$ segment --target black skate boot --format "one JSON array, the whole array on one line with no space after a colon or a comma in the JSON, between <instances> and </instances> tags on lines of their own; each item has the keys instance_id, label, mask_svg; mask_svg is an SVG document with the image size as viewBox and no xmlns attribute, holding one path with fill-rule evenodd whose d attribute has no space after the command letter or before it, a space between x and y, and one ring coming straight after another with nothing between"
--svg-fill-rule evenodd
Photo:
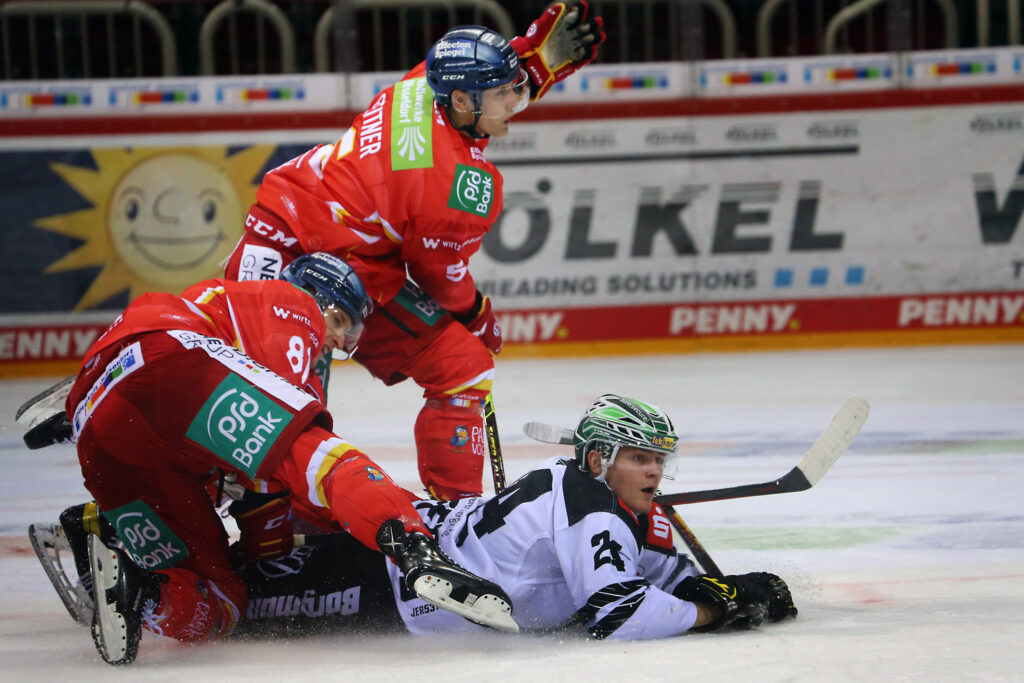
<instances>
[{"instance_id":1,"label":"black skate boot","mask_svg":"<svg viewBox=\"0 0 1024 683\"><path fill-rule=\"evenodd\" d=\"M98 533L105 543L111 543L116 537L113 527L99 514L98 506L93 502L70 506L61 513L58 524L37 523L29 526L28 535L33 548L46 574L72 618L81 625L92 624L93 609L91 573L89 566L87 538L90 533ZM62 566L69 554L73 559L77 574L77 580Z\"/></svg>"},{"instance_id":2,"label":"black skate boot","mask_svg":"<svg viewBox=\"0 0 1024 683\"><path fill-rule=\"evenodd\" d=\"M435 540L419 533L408 534L399 520L392 519L384 523L378 532L377 542L382 552L395 560L403 573L406 586L425 601L457 614L475 623L518 634L519 628L513 619L511 600L499 586L473 574L458 565L443 552Z\"/></svg>"},{"instance_id":3,"label":"black skate boot","mask_svg":"<svg viewBox=\"0 0 1024 683\"><path fill-rule=\"evenodd\" d=\"M73 429L67 414L63 410L50 416L28 430L23 437L24 442L29 449L39 449L54 445L72 443Z\"/></svg>"},{"instance_id":4,"label":"black skate boot","mask_svg":"<svg viewBox=\"0 0 1024 683\"><path fill-rule=\"evenodd\" d=\"M94 585L93 597L95 606L92 628L92 636L98 651L106 662L113 665L124 665L132 663L137 656L144 614L154 612L160 601L159 584L166 580L166 576L139 568L126 554L119 550L108 548L97 535L89 534L88 541L90 568Z\"/></svg>"}]
</instances>

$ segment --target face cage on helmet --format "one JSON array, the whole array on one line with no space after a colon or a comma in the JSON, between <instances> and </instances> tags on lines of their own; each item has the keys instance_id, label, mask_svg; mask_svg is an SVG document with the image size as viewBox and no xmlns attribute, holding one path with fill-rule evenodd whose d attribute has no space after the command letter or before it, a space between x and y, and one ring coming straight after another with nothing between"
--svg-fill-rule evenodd
<instances>
[{"instance_id":1,"label":"face cage on helmet","mask_svg":"<svg viewBox=\"0 0 1024 683\"><path fill-rule=\"evenodd\" d=\"M664 456L662 467L662 479L675 479L678 463L677 452L668 452L658 449L640 445L612 442L600 439L594 439L586 443L583 455L584 461L584 469L590 469L586 464L587 454L592 450L597 450L601 458L602 464L602 477L614 463L621 448L630 447L660 454Z\"/></svg>"},{"instance_id":2,"label":"face cage on helmet","mask_svg":"<svg viewBox=\"0 0 1024 683\"><path fill-rule=\"evenodd\" d=\"M338 335L336 331L332 329L330 318L331 310L344 313L351 323L353 317L344 309L334 304L330 304L322 310L327 330L332 332L337 336L342 336L343 340L341 350L345 355L338 360L347 360L352 357L356 350L364 328L362 323L352 323L350 328L342 335Z\"/></svg>"}]
</instances>

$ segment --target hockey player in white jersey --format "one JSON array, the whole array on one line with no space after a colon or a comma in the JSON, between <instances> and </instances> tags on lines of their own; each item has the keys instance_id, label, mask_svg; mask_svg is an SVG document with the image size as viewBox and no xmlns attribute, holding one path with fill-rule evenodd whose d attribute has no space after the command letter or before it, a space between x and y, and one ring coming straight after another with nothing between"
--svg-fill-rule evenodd
<instances>
[{"instance_id":1,"label":"hockey player in white jersey","mask_svg":"<svg viewBox=\"0 0 1024 683\"><path fill-rule=\"evenodd\" d=\"M430 528L435 531L443 549L456 561L501 584L516 605L518 622L523 630L549 630L574 622L583 625L597 638L646 639L678 635L694 628L712 630L738 621L745 626L755 625L768 616L777 620L796 613L786 586L777 576L761 573L717 581L698 574L692 562L674 548L669 520L653 497L663 477L675 469L677 439L670 419L660 409L640 401L610 394L602 396L585 412L574 433L575 458L553 459L522 477L498 496L447 503L425 502L414 504ZM461 621L399 592L400 574L393 565L387 566L405 626L414 633L468 631Z\"/></svg>"},{"instance_id":2,"label":"hockey player in white jersey","mask_svg":"<svg viewBox=\"0 0 1024 683\"><path fill-rule=\"evenodd\" d=\"M448 555L468 569L501 585L516 605L516 617L522 631L541 632L584 627L594 638L651 639L698 631L749 627L797 616L786 582L772 574L760 572L718 580L699 574L693 563L674 548L670 522L653 497L663 477L675 469L677 438L668 415L653 405L608 393L598 398L580 420L574 432L575 457L554 459L526 474L499 495L449 502L421 501L413 504ZM400 624L415 634L470 632L479 628L429 605L402 588L400 570L339 534L312 548L297 548L288 559L247 565L242 571L250 590L250 608L241 628L256 633L277 628L308 630L349 625ZM380 566L386 567L387 578L380 576Z\"/></svg>"},{"instance_id":3,"label":"hockey player in white jersey","mask_svg":"<svg viewBox=\"0 0 1024 683\"><path fill-rule=\"evenodd\" d=\"M700 574L692 561L674 548L670 522L653 497L662 479L675 469L677 438L670 420L657 406L607 393L596 400L575 427L573 458L554 458L519 479L499 495L448 502L422 501L413 504L447 555L470 571L501 585L516 606L516 619L522 631L546 631L584 627L593 637L631 640L661 638L687 632L749 627L797 616L786 582L772 574L761 572L715 579ZM381 554L366 549L345 534L331 534L275 560L252 562L238 569L249 587L249 608L237 631L242 634L329 630L402 625L415 634L469 632L481 628L422 601L405 589L399 568Z\"/></svg>"}]
</instances>

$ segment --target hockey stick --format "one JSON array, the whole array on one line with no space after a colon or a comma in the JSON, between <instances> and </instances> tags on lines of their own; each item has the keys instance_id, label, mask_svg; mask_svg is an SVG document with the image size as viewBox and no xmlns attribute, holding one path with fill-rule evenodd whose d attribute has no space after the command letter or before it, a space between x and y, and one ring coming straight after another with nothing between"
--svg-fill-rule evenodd
<instances>
[{"instance_id":1,"label":"hockey stick","mask_svg":"<svg viewBox=\"0 0 1024 683\"><path fill-rule=\"evenodd\" d=\"M495 494L500 494L506 486L505 474L503 460L498 433L497 424L493 401L493 393L488 393L484 405L485 426Z\"/></svg>"},{"instance_id":2,"label":"hockey stick","mask_svg":"<svg viewBox=\"0 0 1024 683\"><path fill-rule=\"evenodd\" d=\"M662 505L669 520L706 574L718 579L724 578L724 574L712 559L707 551L678 513L671 505Z\"/></svg>"},{"instance_id":3,"label":"hockey stick","mask_svg":"<svg viewBox=\"0 0 1024 683\"><path fill-rule=\"evenodd\" d=\"M852 397L843 403L830 424L809 449L797 465L780 478L769 482L702 491L665 494L655 499L663 505L676 505L802 491L810 488L819 482L852 442L860 431L869 414L869 404L864 398Z\"/></svg>"},{"instance_id":4,"label":"hockey stick","mask_svg":"<svg viewBox=\"0 0 1024 683\"><path fill-rule=\"evenodd\" d=\"M769 482L709 490L667 494L656 497L656 501L663 505L676 505L800 491L807 489L818 483L856 437L868 416L870 404L862 398L852 397L844 402L828 427L819 437L796 466L779 479ZM524 432L533 439L547 443L568 444L572 442L572 430L537 422L531 422L524 425Z\"/></svg>"},{"instance_id":5,"label":"hockey stick","mask_svg":"<svg viewBox=\"0 0 1024 683\"><path fill-rule=\"evenodd\" d=\"M77 376L72 375L63 379L25 402L16 412L15 419L16 423L25 426L30 429L56 414L63 411L63 405Z\"/></svg>"}]
</instances>

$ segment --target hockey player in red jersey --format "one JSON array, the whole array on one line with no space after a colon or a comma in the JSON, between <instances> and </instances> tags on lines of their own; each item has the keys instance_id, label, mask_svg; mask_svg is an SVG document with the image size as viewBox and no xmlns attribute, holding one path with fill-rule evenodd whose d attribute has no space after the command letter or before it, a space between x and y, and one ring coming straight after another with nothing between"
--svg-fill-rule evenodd
<instances>
[{"instance_id":1,"label":"hockey player in red jersey","mask_svg":"<svg viewBox=\"0 0 1024 683\"><path fill-rule=\"evenodd\" d=\"M323 350L353 349L369 303L359 278L341 259L317 252L294 260L282 273L284 281L240 282L212 279L190 287L180 296L155 292L138 297L89 350L66 402L86 486L124 549L111 549L95 535L89 535L89 560L94 589L93 637L103 658L114 665L135 659L142 628L183 641L203 641L231 632L246 607L246 588L229 561L227 536L206 486L218 476L249 492L290 495L300 513L323 528L345 530L362 543L392 557L405 574L406 588L438 605L484 624L514 630L509 599L499 587L464 571L443 555L410 503L411 494L395 485L364 453L331 432L332 421L322 401L322 389L310 370ZM263 529L288 524L288 506L272 495L253 511ZM481 597L474 603L460 601L466 589Z\"/></svg>"},{"instance_id":2,"label":"hockey player in red jersey","mask_svg":"<svg viewBox=\"0 0 1024 683\"><path fill-rule=\"evenodd\" d=\"M229 260L225 275L242 280L277 277L282 267L302 252L325 251L341 256L358 272L375 304L355 359L387 385L411 378L422 387L425 401L414 428L421 479L432 497L445 500L481 494L484 451L481 405L491 389L494 372L493 355L502 351L502 335L488 299L477 290L467 263L502 210L502 175L484 156L488 138L507 136L509 119L555 84L594 59L604 36L601 17L590 17L586 0L553 4L523 35L509 42L490 29L466 25L449 30L430 50L426 59L395 85L380 92L337 142L318 146L266 174L246 220L245 233Z\"/></svg>"}]
</instances>

